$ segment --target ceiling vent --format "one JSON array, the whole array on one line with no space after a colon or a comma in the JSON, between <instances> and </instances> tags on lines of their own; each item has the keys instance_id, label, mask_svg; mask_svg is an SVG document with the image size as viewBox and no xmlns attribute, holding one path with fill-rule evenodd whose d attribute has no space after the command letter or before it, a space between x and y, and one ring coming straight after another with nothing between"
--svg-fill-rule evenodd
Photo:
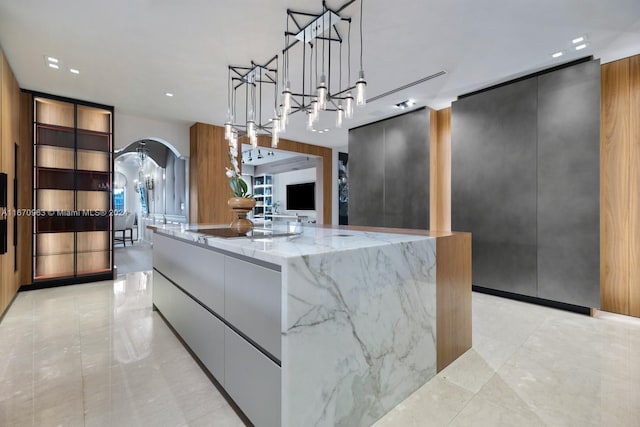
<instances>
[{"instance_id":1,"label":"ceiling vent","mask_svg":"<svg viewBox=\"0 0 640 427\"><path fill-rule=\"evenodd\" d=\"M445 70L438 72L402 86L391 90L373 97L367 99L367 103L372 102L406 89L420 84L438 77L446 74Z\"/></svg>"}]
</instances>

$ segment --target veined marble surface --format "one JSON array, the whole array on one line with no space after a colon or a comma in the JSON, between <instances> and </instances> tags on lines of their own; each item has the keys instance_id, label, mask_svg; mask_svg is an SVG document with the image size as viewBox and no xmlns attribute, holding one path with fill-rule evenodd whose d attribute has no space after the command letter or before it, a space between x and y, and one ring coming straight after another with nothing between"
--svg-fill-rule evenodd
<instances>
[{"instance_id":1,"label":"veined marble surface","mask_svg":"<svg viewBox=\"0 0 640 427\"><path fill-rule=\"evenodd\" d=\"M234 253L280 265L282 277L282 424L286 427L309 426L369 426L433 377L436 373L436 238L428 236L361 231L316 227L304 227L301 236L264 239L218 238L173 227L155 231Z\"/></svg>"},{"instance_id":2,"label":"veined marble surface","mask_svg":"<svg viewBox=\"0 0 640 427\"><path fill-rule=\"evenodd\" d=\"M280 265L288 258L329 253L339 251L394 244L396 243L418 241L430 239L429 236L361 231L316 227L312 225L298 226L303 233L295 236L267 238L225 238L215 237L189 230L197 228L222 228L227 226L202 226L185 224L175 225L157 226L156 232L172 236L189 241L198 242L205 245Z\"/></svg>"},{"instance_id":3,"label":"veined marble surface","mask_svg":"<svg viewBox=\"0 0 640 427\"><path fill-rule=\"evenodd\" d=\"M283 282L287 284L283 305L286 311L283 321L283 426L368 426L394 407L436 374L436 332L435 238L424 238L420 240L352 250L290 258L283 270Z\"/></svg>"}]
</instances>

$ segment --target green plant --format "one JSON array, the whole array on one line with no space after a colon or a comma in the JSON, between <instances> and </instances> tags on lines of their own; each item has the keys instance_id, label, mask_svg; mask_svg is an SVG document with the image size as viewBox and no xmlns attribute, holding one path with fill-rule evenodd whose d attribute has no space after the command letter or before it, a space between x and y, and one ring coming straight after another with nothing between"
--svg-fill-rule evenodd
<instances>
[{"instance_id":1,"label":"green plant","mask_svg":"<svg viewBox=\"0 0 640 427\"><path fill-rule=\"evenodd\" d=\"M247 183L243 180L239 171L238 163L235 150L230 149L229 156L231 168L227 167L226 170L226 174L228 178L230 187L232 191L232 197L241 198L253 198L252 194L248 193L248 188Z\"/></svg>"}]
</instances>

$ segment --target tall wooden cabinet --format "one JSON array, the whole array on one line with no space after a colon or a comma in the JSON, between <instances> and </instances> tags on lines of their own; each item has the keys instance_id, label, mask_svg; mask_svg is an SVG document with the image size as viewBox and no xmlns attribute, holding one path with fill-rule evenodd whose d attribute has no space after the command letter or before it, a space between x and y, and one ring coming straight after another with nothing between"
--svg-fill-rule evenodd
<instances>
[{"instance_id":1,"label":"tall wooden cabinet","mask_svg":"<svg viewBox=\"0 0 640 427\"><path fill-rule=\"evenodd\" d=\"M33 225L33 282L56 281L75 282L106 279L113 276L112 239L112 173L113 167L112 150L113 108L86 104L72 100L53 98L38 94L33 97L34 184L33 189L34 212Z\"/></svg>"}]
</instances>

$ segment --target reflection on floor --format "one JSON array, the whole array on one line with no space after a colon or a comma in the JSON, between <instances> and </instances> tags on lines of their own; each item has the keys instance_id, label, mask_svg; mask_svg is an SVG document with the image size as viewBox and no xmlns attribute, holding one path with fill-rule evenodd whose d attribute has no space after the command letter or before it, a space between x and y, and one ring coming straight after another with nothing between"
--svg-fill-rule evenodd
<instances>
[{"instance_id":1,"label":"reflection on floor","mask_svg":"<svg viewBox=\"0 0 640 427\"><path fill-rule=\"evenodd\" d=\"M151 310L151 274L135 273L112 281L20 293L0 325L0 426L242 426L241 421L158 315ZM377 423L376 427L403 426L479 426L576 425L637 426L640 413L640 322L615 318L592 318L480 294L473 294L474 347Z\"/></svg>"},{"instance_id":2,"label":"reflection on floor","mask_svg":"<svg viewBox=\"0 0 640 427\"><path fill-rule=\"evenodd\" d=\"M134 273L112 281L25 292L20 293L0 325L0 426L219 426L243 426L242 422L159 316L151 307L151 273Z\"/></svg>"},{"instance_id":3,"label":"reflection on floor","mask_svg":"<svg viewBox=\"0 0 640 427\"><path fill-rule=\"evenodd\" d=\"M127 273L143 271L148 271L152 269L152 248L150 244L142 241L137 241L132 245L128 245L125 247L121 245L115 246L114 255L114 262L117 268L117 274L122 275Z\"/></svg>"}]
</instances>

